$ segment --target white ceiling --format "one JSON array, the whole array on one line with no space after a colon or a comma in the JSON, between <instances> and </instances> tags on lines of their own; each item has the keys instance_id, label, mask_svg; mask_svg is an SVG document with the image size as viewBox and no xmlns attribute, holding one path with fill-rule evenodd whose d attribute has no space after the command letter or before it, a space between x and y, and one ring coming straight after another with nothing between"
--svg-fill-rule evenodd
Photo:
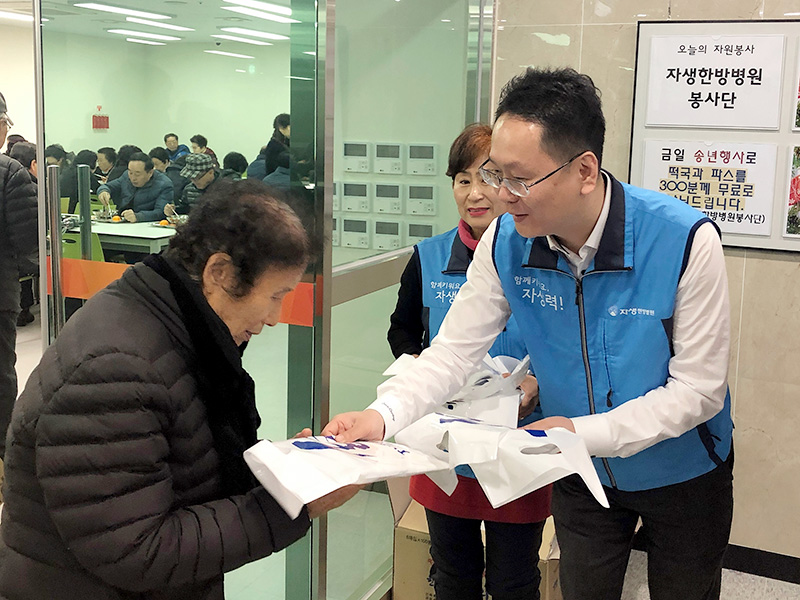
<instances>
[{"instance_id":1,"label":"white ceiling","mask_svg":"<svg viewBox=\"0 0 800 600\"><path fill-rule=\"evenodd\" d=\"M124 15L120 15L72 6L88 0L42 0L42 16L49 20L42 25L45 35L48 30L100 37L120 37L105 30L117 28L176 36L191 42L210 42L210 35L224 33L219 30L223 27L239 27L280 34L289 35L289 25L274 22L222 10L220 6L234 6L219 0L92 0L93 2L172 16L166 23L193 28L193 32L178 32L127 22ZM17 12L32 15L32 0L0 0L0 11ZM17 22L0 19L0 25L25 25ZM289 5L291 0L268 0L274 4ZM241 48L244 44L236 44Z\"/></svg>"}]
</instances>

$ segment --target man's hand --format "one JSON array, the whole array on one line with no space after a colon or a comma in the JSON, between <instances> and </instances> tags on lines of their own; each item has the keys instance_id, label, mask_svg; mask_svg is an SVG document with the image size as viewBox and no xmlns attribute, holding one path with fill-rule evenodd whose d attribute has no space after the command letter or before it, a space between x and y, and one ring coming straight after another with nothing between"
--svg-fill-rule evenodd
<instances>
[{"instance_id":1,"label":"man's hand","mask_svg":"<svg viewBox=\"0 0 800 600\"><path fill-rule=\"evenodd\" d=\"M566 417L556 416L554 417L550 417L534 422L524 426L523 429L536 430L545 430L558 427L563 428L575 433L575 429L571 419Z\"/></svg>"},{"instance_id":2,"label":"man's hand","mask_svg":"<svg viewBox=\"0 0 800 600\"><path fill-rule=\"evenodd\" d=\"M120 216L129 222L133 223L137 222L137 218L133 210L131 209L127 209L122 212Z\"/></svg>"},{"instance_id":3,"label":"man's hand","mask_svg":"<svg viewBox=\"0 0 800 600\"><path fill-rule=\"evenodd\" d=\"M99 201L107 207L108 207L110 203L111 197L110 193L107 191L103 191L98 194L98 201Z\"/></svg>"},{"instance_id":4,"label":"man's hand","mask_svg":"<svg viewBox=\"0 0 800 600\"><path fill-rule=\"evenodd\" d=\"M376 411L369 408L363 411L343 413L334 417L322 431L321 436L335 436L337 442L347 443L359 440L382 440L384 436L385 426L382 416Z\"/></svg>"},{"instance_id":5,"label":"man's hand","mask_svg":"<svg viewBox=\"0 0 800 600\"><path fill-rule=\"evenodd\" d=\"M530 415L535 409L539 402L539 389L538 382L533 375L527 375L519 386L523 393L519 408L518 419L521 420Z\"/></svg>"},{"instance_id":6,"label":"man's hand","mask_svg":"<svg viewBox=\"0 0 800 600\"><path fill-rule=\"evenodd\" d=\"M164 209L164 213L166 217L177 217L178 215L175 209L175 205L171 203L169 203L165 205Z\"/></svg>"},{"instance_id":7,"label":"man's hand","mask_svg":"<svg viewBox=\"0 0 800 600\"><path fill-rule=\"evenodd\" d=\"M350 485L341 488L307 504L308 518L313 519L321 516L329 511L334 509L342 505L349 500L359 491L365 487L362 485Z\"/></svg>"},{"instance_id":8,"label":"man's hand","mask_svg":"<svg viewBox=\"0 0 800 600\"><path fill-rule=\"evenodd\" d=\"M292 439L295 439L309 437L313 435L313 431L309 428L305 428L301 430L301 431L294 435Z\"/></svg>"}]
</instances>

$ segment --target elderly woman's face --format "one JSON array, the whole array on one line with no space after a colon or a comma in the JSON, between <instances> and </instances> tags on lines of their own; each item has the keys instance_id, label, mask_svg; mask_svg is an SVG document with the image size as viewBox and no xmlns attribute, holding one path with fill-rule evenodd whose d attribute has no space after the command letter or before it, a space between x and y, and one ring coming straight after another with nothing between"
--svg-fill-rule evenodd
<instances>
[{"instance_id":1,"label":"elderly woman's face","mask_svg":"<svg viewBox=\"0 0 800 600\"><path fill-rule=\"evenodd\" d=\"M285 296L297 286L304 272L304 268L270 269L259 277L248 294L240 299L232 296L225 290L233 287L231 278L233 268L227 255L223 254L215 254L209 260L203 274L203 291L211 307L227 326L237 346L249 340L254 335L258 335L264 326L272 327L277 324L280 316L282 302Z\"/></svg>"}]
</instances>

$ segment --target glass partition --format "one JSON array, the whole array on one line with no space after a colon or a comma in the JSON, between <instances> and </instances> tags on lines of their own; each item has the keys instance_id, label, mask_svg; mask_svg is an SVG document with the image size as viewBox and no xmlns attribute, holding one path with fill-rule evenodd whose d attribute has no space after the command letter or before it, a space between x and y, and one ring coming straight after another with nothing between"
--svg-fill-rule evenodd
<instances>
[{"instance_id":1,"label":"glass partition","mask_svg":"<svg viewBox=\"0 0 800 600\"><path fill-rule=\"evenodd\" d=\"M272 184L296 191L296 203L311 211L322 202L315 166L324 156L317 156L317 113L316 80L317 4L312 0L278 0L268 3L191 0L145 0L81 5L71 0L40 0L42 23L40 32L43 114L40 139L41 148L59 144L69 156L44 183L51 186L73 168L67 164L83 150L114 149L119 156L122 145L134 145L146 154L156 147L174 151L164 138L171 133L192 152L210 149L225 176L229 153L240 153L248 171L239 176L264 177L258 170L266 167L263 150L273 136L273 119L281 113L291 113L291 127L282 143L290 148L285 174ZM51 313L64 308L67 318L98 290L120 276L130 263L167 246L175 230L164 214L130 223L122 214L113 219L97 213L97 181L76 207L60 200L68 191L53 192L50 231L64 233L62 244L55 244L46 264L61 268L61 283L47 286ZM301 285L307 302L300 319L290 315L281 324L252 339L244 356L245 366L256 382L256 399L262 422L259 437L280 440L313 423L315 379L320 369L314 357L315 324L313 318L314 273L309 273ZM312 597L312 539L318 534L316 530L286 551L245 566L226 576L226 597L236 600L252 598L302 600ZM175 151L165 173L178 189L181 169L187 159ZM81 253L86 239L95 250L91 261ZM51 314L49 340L58 332L57 319ZM120 159L115 167L124 175L127 163ZM118 206L126 199L112 196L112 203ZM52 291L63 291L66 302Z\"/></svg>"},{"instance_id":2,"label":"glass partition","mask_svg":"<svg viewBox=\"0 0 800 600\"><path fill-rule=\"evenodd\" d=\"M457 224L457 214L452 199L450 179L445 175L450 144L466 123L475 120L476 79L484 71L477 69L479 12L468 0L377 2L339 0L336 5L335 52L335 92L333 162L334 201L333 265L339 265L407 246L427 237L448 231Z\"/></svg>"}]
</instances>

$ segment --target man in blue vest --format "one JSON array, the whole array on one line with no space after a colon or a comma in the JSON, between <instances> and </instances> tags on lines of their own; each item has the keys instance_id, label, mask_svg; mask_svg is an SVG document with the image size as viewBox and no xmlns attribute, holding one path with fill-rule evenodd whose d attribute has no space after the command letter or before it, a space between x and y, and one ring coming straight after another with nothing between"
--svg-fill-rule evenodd
<instances>
[{"instance_id":1,"label":"man in blue vest","mask_svg":"<svg viewBox=\"0 0 800 600\"><path fill-rule=\"evenodd\" d=\"M670 197L621 183L600 168L605 129L599 94L590 78L571 69L529 70L506 84L497 110L489 158L482 168L483 179L498 188L509 212L496 220L481 239L467 278L434 341L409 370L378 387L378 398L366 411L336 416L323 432L343 440L388 438L454 394L478 363L512 312L521 328L538 379L544 419L527 426L534 429L565 428L583 436L612 507L602 509L575 475L554 483L552 506L561 550L561 584L565 600L619 600L633 535L640 517L647 546L651 600L706 600L719 599L722 563L732 520L732 427L727 377L729 354L729 308L724 258L717 228L703 214Z\"/></svg>"}]
</instances>

